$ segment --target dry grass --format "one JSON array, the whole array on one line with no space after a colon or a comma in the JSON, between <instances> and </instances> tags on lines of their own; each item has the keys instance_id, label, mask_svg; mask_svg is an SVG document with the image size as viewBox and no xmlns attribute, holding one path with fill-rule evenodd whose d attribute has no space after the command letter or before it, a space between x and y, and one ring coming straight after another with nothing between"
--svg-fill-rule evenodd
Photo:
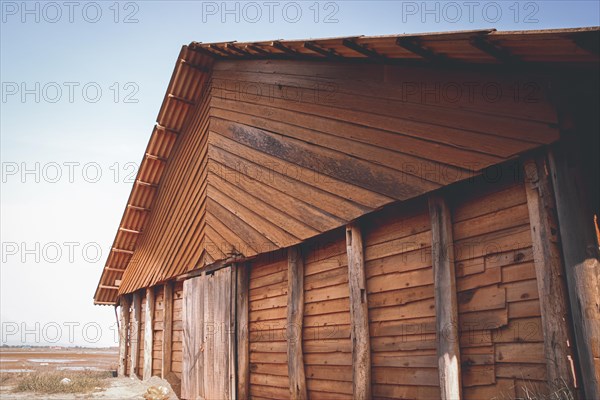
<instances>
[{"instance_id":1,"label":"dry grass","mask_svg":"<svg viewBox=\"0 0 600 400\"><path fill-rule=\"evenodd\" d=\"M523 382L521 389L524 394L523 400L574 400L575 396L570 387L564 381L557 384L552 385L548 385L547 393L542 393L537 386L532 384L529 382Z\"/></svg>"},{"instance_id":2,"label":"dry grass","mask_svg":"<svg viewBox=\"0 0 600 400\"><path fill-rule=\"evenodd\" d=\"M34 371L36 372L25 373L21 375L16 379L14 392L32 392L48 394L65 393L89 393L107 387L107 378L113 377L110 371L76 371L72 372L44 371ZM68 384L61 384L62 378L69 378L72 382Z\"/></svg>"},{"instance_id":3,"label":"dry grass","mask_svg":"<svg viewBox=\"0 0 600 400\"><path fill-rule=\"evenodd\" d=\"M515 387L517 387L522 395L515 397L503 393L495 398L493 400L575 400L575 394L565 381L559 382L552 385L543 385L538 382L535 383L531 381L523 379L518 381Z\"/></svg>"}]
</instances>

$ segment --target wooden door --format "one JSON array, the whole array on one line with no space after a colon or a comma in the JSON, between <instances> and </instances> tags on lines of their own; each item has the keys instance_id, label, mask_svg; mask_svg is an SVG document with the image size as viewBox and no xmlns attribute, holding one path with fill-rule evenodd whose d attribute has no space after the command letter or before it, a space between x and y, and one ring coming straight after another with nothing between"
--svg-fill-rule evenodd
<instances>
[{"instance_id":1,"label":"wooden door","mask_svg":"<svg viewBox=\"0 0 600 400\"><path fill-rule=\"evenodd\" d=\"M181 398L193 400L200 399L235 399L235 281L231 266L208 275L204 275L186 280L183 289L183 360Z\"/></svg>"}]
</instances>

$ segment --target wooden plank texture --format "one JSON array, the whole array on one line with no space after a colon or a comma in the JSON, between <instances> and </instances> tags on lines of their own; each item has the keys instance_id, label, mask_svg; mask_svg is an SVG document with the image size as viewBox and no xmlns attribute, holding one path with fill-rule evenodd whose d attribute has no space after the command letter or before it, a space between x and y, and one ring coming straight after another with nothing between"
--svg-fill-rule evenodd
<instances>
[{"instance_id":1,"label":"wooden plank texture","mask_svg":"<svg viewBox=\"0 0 600 400\"><path fill-rule=\"evenodd\" d=\"M455 83L492 80L512 94L516 74L479 72L474 78L463 71L445 71L442 77L436 70L403 66L371 66L334 63L309 63L253 60L243 61L216 62L214 75L189 77L190 86L173 95L195 101L195 106L170 102L168 109L176 114L174 125L182 130L177 147L169 142L169 163L159 163L160 172L144 178L151 182L162 175L158 195L144 195L144 209L152 205L152 217L144 228L144 241L138 242L133 255L118 259L123 266L130 265L123 274L122 293L159 283L203 265L225 259L232 253L249 257L277 249L284 249L336 228L342 228L351 221L392 202L416 197L450 183L470 178L487 167L504 161L519 153L556 140L555 112L541 91L539 101L516 105L513 96L504 96L493 104L480 98L466 103L464 96L458 103L443 101L407 101L405 90L407 80L435 88L439 81ZM260 88L260 93L249 95L242 88ZM290 93L298 94L300 98L288 98ZM478 227L465 226L467 232ZM500 223L508 220L498 215ZM123 256L113 252L112 257Z\"/></svg>"},{"instance_id":2,"label":"wooden plank texture","mask_svg":"<svg viewBox=\"0 0 600 400\"><path fill-rule=\"evenodd\" d=\"M236 265L236 278L237 282L236 287L236 321L237 343L237 395L239 399L245 399L249 398L250 371L249 356L249 275L249 265L244 263L240 263Z\"/></svg>"},{"instance_id":3,"label":"wooden plank texture","mask_svg":"<svg viewBox=\"0 0 600 400\"><path fill-rule=\"evenodd\" d=\"M219 270L184 281L183 326L183 360L181 390L183 398L234 399L236 395L235 380L235 366L233 360L235 353L235 327L234 310L235 300L231 294L236 280L232 280L232 267L227 267Z\"/></svg>"},{"instance_id":4,"label":"wooden plank texture","mask_svg":"<svg viewBox=\"0 0 600 400\"><path fill-rule=\"evenodd\" d=\"M130 314L130 307L131 301L129 295L120 297L119 320L119 353L118 376L125 376L127 373L126 368L127 362L128 342L128 338Z\"/></svg>"},{"instance_id":5,"label":"wooden plank texture","mask_svg":"<svg viewBox=\"0 0 600 400\"><path fill-rule=\"evenodd\" d=\"M590 206L585 195L587 190L582 176L580 155L575 151L565 148L565 143L553 148L549 153L549 163L555 194L556 204L570 303L570 308L584 391L586 398L600 398L600 262L597 238Z\"/></svg>"},{"instance_id":6,"label":"wooden plank texture","mask_svg":"<svg viewBox=\"0 0 600 400\"><path fill-rule=\"evenodd\" d=\"M145 316L144 329L144 349L143 358L144 362L143 367L143 380L151 379L152 373L153 356L152 352L153 346L153 329L154 307L155 302L154 287L146 288L146 299L144 312Z\"/></svg>"},{"instance_id":7,"label":"wooden plank texture","mask_svg":"<svg viewBox=\"0 0 600 400\"><path fill-rule=\"evenodd\" d=\"M292 247L288 249L288 267L287 271L288 281L287 335L288 370L290 394L291 399L296 399L301 400L308 399L306 383L304 359L302 345L302 332L304 313L304 261L301 249L298 247Z\"/></svg>"},{"instance_id":8,"label":"wooden plank texture","mask_svg":"<svg viewBox=\"0 0 600 400\"><path fill-rule=\"evenodd\" d=\"M164 284L163 317L162 355L161 360L161 375L163 379L167 378L171 372L172 356L172 348L173 340L172 336L173 328L173 300L174 282L168 282Z\"/></svg>"},{"instance_id":9,"label":"wooden plank texture","mask_svg":"<svg viewBox=\"0 0 600 400\"><path fill-rule=\"evenodd\" d=\"M441 394L442 400L462 399L462 386L460 352L458 337L458 310L456 294L456 285L451 212L444 198L438 195L433 195L428 198L431 222L432 242L432 257L434 276L436 323L438 335L438 348L437 348Z\"/></svg>"},{"instance_id":10,"label":"wooden plank texture","mask_svg":"<svg viewBox=\"0 0 600 400\"><path fill-rule=\"evenodd\" d=\"M141 301L141 295L139 291L135 291L132 296L132 310L131 321L130 344L130 358L129 363L130 371L129 373L130 377L136 377L139 357L140 341Z\"/></svg>"},{"instance_id":11,"label":"wooden plank texture","mask_svg":"<svg viewBox=\"0 0 600 400\"><path fill-rule=\"evenodd\" d=\"M356 223L346 226L346 237L348 264L348 279L350 295L350 308L352 351L353 377L353 396L356 399L364 400L372 398L371 385L371 357L367 291L364 258L364 249L361 228Z\"/></svg>"},{"instance_id":12,"label":"wooden plank texture","mask_svg":"<svg viewBox=\"0 0 600 400\"><path fill-rule=\"evenodd\" d=\"M548 174L549 169L545 156L534 156L524 161L525 185L534 253L534 258L537 286L539 297L543 299L540 303L543 335L544 339L544 352L547 368L547 378L550 385L557 385L566 384L574 392L575 384L569 360L574 358L569 343L574 343L569 332L568 294L564 277L564 271L559 244L554 196L551 180Z\"/></svg>"}]
</instances>

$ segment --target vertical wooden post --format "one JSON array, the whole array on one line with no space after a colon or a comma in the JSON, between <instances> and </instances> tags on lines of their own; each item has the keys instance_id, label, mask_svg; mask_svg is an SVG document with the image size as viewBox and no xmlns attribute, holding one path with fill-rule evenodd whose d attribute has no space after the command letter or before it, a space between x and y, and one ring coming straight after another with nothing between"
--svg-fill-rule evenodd
<instances>
[{"instance_id":1,"label":"vertical wooden post","mask_svg":"<svg viewBox=\"0 0 600 400\"><path fill-rule=\"evenodd\" d=\"M238 337L237 332L237 276L238 264L234 263L229 266L229 286L227 295L229 300L230 305L227 316L228 320L227 337L229 358L227 362L227 371L229 375L229 397L231 400L235 400L239 398L238 393L238 385L237 387L238 378L237 369L238 371L237 340Z\"/></svg>"},{"instance_id":2,"label":"vertical wooden post","mask_svg":"<svg viewBox=\"0 0 600 400\"><path fill-rule=\"evenodd\" d=\"M249 399L249 380L250 376L249 361L249 329L248 325L249 321L249 264L244 263L236 264L236 302L236 326L237 348L237 381L238 399Z\"/></svg>"},{"instance_id":3,"label":"vertical wooden post","mask_svg":"<svg viewBox=\"0 0 600 400\"><path fill-rule=\"evenodd\" d=\"M130 378L136 377L138 366L139 353L140 333L141 309L141 296L139 291L133 292L132 309L132 315L130 339Z\"/></svg>"},{"instance_id":4,"label":"vertical wooden post","mask_svg":"<svg viewBox=\"0 0 600 400\"><path fill-rule=\"evenodd\" d=\"M364 266L363 241L360 227L355 224L351 224L346 227L346 241L347 247L350 311L353 373L353 398L361 400L370 399L372 395L371 390L371 366L370 343L366 280Z\"/></svg>"},{"instance_id":5,"label":"vertical wooden post","mask_svg":"<svg viewBox=\"0 0 600 400\"><path fill-rule=\"evenodd\" d=\"M168 282L164 284L163 319L163 333L162 344L161 377L165 380L171 371L172 345L172 331L173 309L173 282Z\"/></svg>"},{"instance_id":6,"label":"vertical wooden post","mask_svg":"<svg viewBox=\"0 0 600 400\"><path fill-rule=\"evenodd\" d=\"M574 343L569 337L568 295L565 282L559 243L553 192L545 157L539 156L525 160L524 167L526 181L525 185L534 253L534 260L540 303L541 314L544 337L544 349L547 368L547 377L550 384L561 384L565 383L574 391L574 381L569 359L572 354L567 343Z\"/></svg>"},{"instance_id":7,"label":"vertical wooden post","mask_svg":"<svg viewBox=\"0 0 600 400\"><path fill-rule=\"evenodd\" d=\"M130 299L128 295L123 295L120 299L119 328L119 355L118 376L125 376L127 372L126 367L128 337L130 308Z\"/></svg>"},{"instance_id":8,"label":"vertical wooden post","mask_svg":"<svg viewBox=\"0 0 600 400\"><path fill-rule=\"evenodd\" d=\"M598 246L590 203L586 194L586 184L582 178L580 155L573 151L569 152L565 148L569 143L562 143L548 153L554 189L562 248L570 302L571 315L583 387L586 399L600 399L600 267Z\"/></svg>"},{"instance_id":9,"label":"vertical wooden post","mask_svg":"<svg viewBox=\"0 0 600 400\"><path fill-rule=\"evenodd\" d=\"M144 348L144 357L143 380L149 379L152 377L153 345L153 321L155 297L154 287L148 287L146 290L145 317Z\"/></svg>"},{"instance_id":10,"label":"vertical wooden post","mask_svg":"<svg viewBox=\"0 0 600 400\"><path fill-rule=\"evenodd\" d=\"M441 396L441 400L456 400L462 398L460 352L458 330L458 315L454 257L454 250L452 230L451 212L444 198L438 195L431 195L429 199L429 209L431 222L432 240L432 261L434 280L436 323L438 335L438 346L437 351Z\"/></svg>"},{"instance_id":11,"label":"vertical wooden post","mask_svg":"<svg viewBox=\"0 0 600 400\"><path fill-rule=\"evenodd\" d=\"M288 249L288 286L287 327L286 331L287 335L288 370L291 399L303 400L308 398L307 393L304 365L302 343L303 318L304 314L304 262L301 250L297 245Z\"/></svg>"}]
</instances>

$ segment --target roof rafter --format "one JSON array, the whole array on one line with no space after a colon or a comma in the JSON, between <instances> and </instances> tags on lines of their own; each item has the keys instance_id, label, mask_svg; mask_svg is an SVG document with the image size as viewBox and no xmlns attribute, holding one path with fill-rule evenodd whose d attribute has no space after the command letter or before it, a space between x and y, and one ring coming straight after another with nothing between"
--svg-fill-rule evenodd
<instances>
[{"instance_id":1,"label":"roof rafter","mask_svg":"<svg viewBox=\"0 0 600 400\"><path fill-rule=\"evenodd\" d=\"M474 47L491 56L503 63L517 63L521 61L519 58L512 54L505 48L496 43L492 42L487 36L477 35L470 39L470 44Z\"/></svg>"},{"instance_id":2,"label":"roof rafter","mask_svg":"<svg viewBox=\"0 0 600 400\"><path fill-rule=\"evenodd\" d=\"M438 54L433 51L422 44L422 43L419 39L412 37L399 37L396 41L397 45L413 53L418 55L424 59L428 61L435 62L447 62L450 60L444 55Z\"/></svg>"},{"instance_id":3,"label":"roof rafter","mask_svg":"<svg viewBox=\"0 0 600 400\"><path fill-rule=\"evenodd\" d=\"M365 45L357 43L355 40L349 39L344 39L342 42L344 46L349 48L360 54L367 56L369 58L380 61L385 61L386 57L373 50L369 48Z\"/></svg>"},{"instance_id":4,"label":"roof rafter","mask_svg":"<svg viewBox=\"0 0 600 400\"><path fill-rule=\"evenodd\" d=\"M335 59L339 59L343 58L343 57L336 53L335 50L322 47L311 41L308 41L303 43L303 47L308 49L327 58Z\"/></svg>"}]
</instances>

